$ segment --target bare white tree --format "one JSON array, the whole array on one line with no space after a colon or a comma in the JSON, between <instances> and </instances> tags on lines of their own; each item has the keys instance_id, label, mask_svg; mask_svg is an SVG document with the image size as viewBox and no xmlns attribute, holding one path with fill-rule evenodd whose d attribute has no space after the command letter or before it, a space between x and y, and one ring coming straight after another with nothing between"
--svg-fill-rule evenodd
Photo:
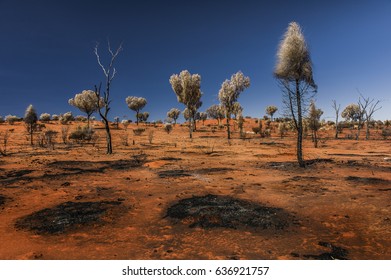
<instances>
[{"instance_id":1,"label":"bare white tree","mask_svg":"<svg viewBox=\"0 0 391 280\"><path fill-rule=\"evenodd\" d=\"M225 112L225 116L227 121L227 138L229 139L231 138L230 129L230 122L231 116L234 112L234 105L237 101L240 95L244 90L250 86L250 77L245 77L243 73L240 71L233 75L232 75L230 80L225 80L222 84L218 96L220 103Z\"/></svg>"},{"instance_id":2,"label":"bare white tree","mask_svg":"<svg viewBox=\"0 0 391 280\"><path fill-rule=\"evenodd\" d=\"M277 63L275 67L274 74L279 81L282 89L284 93L284 97L283 101L287 109L289 116L293 119L295 128L297 132L297 159L300 167L305 167L305 162L303 158L302 146L303 134L303 116L306 109L306 104L312 96L308 97L306 94L311 90L315 92L317 87L313 79L312 63L307 45L300 27L296 22L291 22L279 46L277 54Z\"/></svg>"},{"instance_id":3,"label":"bare white tree","mask_svg":"<svg viewBox=\"0 0 391 280\"><path fill-rule=\"evenodd\" d=\"M105 67L102 62L98 51L99 43L96 44L94 51L99 66L101 67L105 77L105 89L102 95L100 83L99 87L95 85L95 92L97 99L97 105L99 114L102 119L105 126L107 147L106 153L111 155L113 151L112 146L112 142L110 129L108 117L108 114L110 110L110 105L111 101L110 96L110 92L111 84L117 72L114 66L114 63L119 54L122 50L122 42L119 46L116 51L113 51L111 47L109 40L108 42L108 50L110 57L108 65ZM100 103L103 98L103 107L99 107L102 105Z\"/></svg>"}]
</instances>

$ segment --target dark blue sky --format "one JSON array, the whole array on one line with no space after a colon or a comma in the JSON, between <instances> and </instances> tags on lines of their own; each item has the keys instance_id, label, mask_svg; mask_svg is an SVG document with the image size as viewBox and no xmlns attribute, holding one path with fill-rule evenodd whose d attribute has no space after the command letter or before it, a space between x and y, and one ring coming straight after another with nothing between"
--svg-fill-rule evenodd
<instances>
[{"instance_id":1,"label":"dark blue sky","mask_svg":"<svg viewBox=\"0 0 391 280\"><path fill-rule=\"evenodd\" d=\"M111 118L116 116L134 118L134 113L127 108L125 98L130 95L146 97L149 102L144 110L150 112L150 120L164 119L168 110L173 107L185 108L178 103L168 81L171 75L185 69L202 76L203 105L202 110L217 102L217 94L222 82L239 70L251 78L251 86L241 96L239 100L245 109L244 114L262 118L266 106L273 104L282 107L282 95L273 74L278 44L290 21L296 21L301 25L312 55L315 81L318 85L317 105L325 111L324 118L332 117L331 99L336 99L343 107L358 100L357 88L366 96L382 100L383 109L374 116L378 119L391 119L391 0L353 1L246 1L203 1L157 1L147 0L129 1L69 0L65 1L33 0L0 0L0 32L2 40L0 46L0 115L14 114L22 116L28 104L33 104L38 112L59 113L73 111L75 115L82 113L67 104L68 99L85 89L90 89L104 79L93 52L96 41L101 42L100 51L102 58L106 58L106 39L110 38L113 48L123 41L123 51L118 57L116 65L118 73L112 85L112 105Z\"/></svg>"}]
</instances>

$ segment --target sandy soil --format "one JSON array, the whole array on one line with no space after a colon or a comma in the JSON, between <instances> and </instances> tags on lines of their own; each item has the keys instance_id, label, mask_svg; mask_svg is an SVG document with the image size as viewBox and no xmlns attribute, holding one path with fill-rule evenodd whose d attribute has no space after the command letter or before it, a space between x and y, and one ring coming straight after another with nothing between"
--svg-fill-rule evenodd
<instances>
[{"instance_id":1,"label":"sandy soil","mask_svg":"<svg viewBox=\"0 0 391 280\"><path fill-rule=\"evenodd\" d=\"M295 162L295 139L293 134L282 139L275 134L270 138L261 138L257 135L250 135L244 140L238 138L238 132L229 143L223 130L211 131L210 127L199 125L201 129L194 133L194 140L188 139L187 127L176 126L170 135L161 128L147 127L143 135L135 136L131 129L135 127L113 129L114 155L105 155L104 131L98 122L94 124L99 138L96 145L71 143L63 144L59 132L54 149L29 145L23 123L12 125L0 124L0 133L11 129L7 156L0 157L0 259L330 259L335 258L358 259L391 259L391 162L384 159L391 157L391 141L381 140L373 130L372 136L377 140L334 140L330 131L328 140L322 140L319 147L315 149L309 137L304 142L304 156L312 164L300 169ZM249 222L252 214L240 208L236 211L249 215L242 221L220 223L220 212L194 218L195 208L191 206L187 217L181 218L168 215L168 209L185 199L208 195L239 200L238 205L251 205L252 209L279 209L277 214L270 213L271 226L259 227ZM61 124L46 124L47 129L61 131ZM273 222L277 216L284 221L284 226L275 226ZM247 131L254 125L253 121L247 120ZM151 130L154 134L151 144L148 139ZM124 145L124 135L128 135L128 146ZM206 218L208 223L193 223ZM77 125L70 124L71 130Z\"/></svg>"}]
</instances>

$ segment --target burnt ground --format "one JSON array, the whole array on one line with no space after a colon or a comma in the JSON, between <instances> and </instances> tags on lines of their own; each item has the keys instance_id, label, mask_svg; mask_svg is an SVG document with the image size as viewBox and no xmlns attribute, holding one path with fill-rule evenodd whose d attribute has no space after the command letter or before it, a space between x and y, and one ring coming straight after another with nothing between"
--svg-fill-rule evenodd
<instances>
[{"instance_id":1,"label":"burnt ground","mask_svg":"<svg viewBox=\"0 0 391 280\"><path fill-rule=\"evenodd\" d=\"M121 202L115 201L84 202L75 202L69 201L51 208L46 208L21 218L16 221L15 226L18 229L22 229L32 231L39 234L59 234L78 229L82 226L92 224L97 225L103 223L102 217L111 209L121 204Z\"/></svg>"},{"instance_id":2,"label":"burnt ground","mask_svg":"<svg viewBox=\"0 0 391 280\"><path fill-rule=\"evenodd\" d=\"M292 216L281 209L264 206L253 202L238 199L228 196L219 196L209 194L205 196L196 196L180 200L175 204L168 208L167 213L167 217L179 220L191 227L214 228L214 227L233 228L235 229L247 227L265 229L283 229L287 227L292 220Z\"/></svg>"},{"instance_id":3,"label":"burnt ground","mask_svg":"<svg viewBox=\"0 0 391 280\"><path fill-rule=\"evenodd\" d=\"M154 131L153 145L149 143L148 130L142 136L134 136L131 129L113 129L114 155L105 155L104 131L98 129L99 141L94 145L62 144L61 139L56 139L55 150L35 146L31 147L26 140L24 124L16 124L9 142L9 155L0 159L0 234L2 241L0 248L0 259L316 259L391 259L391 172L391 162L383 159L391 157L391 140L360 141L324 138L316 150L308 137L304 142L304 154L307 164L306 168L300 168L295 161L295 141L294 134L282 139L272 133L273 138L261 138L257 135L251 135L245 140L239 139L237 131L233 133L233 139L227 141L224 129L211 132L206 126L189 141L187 128L177 125L169 135L160 127L145 127ZM61 132L61 125L48 123L47 128ZM121 140L125 133L129 134L129 146L123 145ZM246 119L246 131L257 124ZM9 129L9 125L0 125L0 130ZM376 137L376 132L372 132L370 137Z\"/></svg>"}]
</instances>

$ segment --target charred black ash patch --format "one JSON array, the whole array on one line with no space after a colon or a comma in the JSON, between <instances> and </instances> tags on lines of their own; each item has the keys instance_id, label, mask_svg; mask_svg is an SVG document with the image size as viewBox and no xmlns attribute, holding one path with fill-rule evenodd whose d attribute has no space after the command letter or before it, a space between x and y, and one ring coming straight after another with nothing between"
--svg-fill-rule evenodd
<instances>
[{"instance_id":1,"label":"charred black ash patch","mask_svg":"<svg viewBox=\"0 0 391 280\"><path fill-rule=\"evenodd\" d=\"M101 217L110 209L121 204L121 202L117 201L80 202L75 202L69 201L51 208L46 208L19 219L16 221L15 226L18 229L28 230L40 234L58 234L63 233L87 224L101 223Z\"/></svg>"},{"instance_id":2,"label":"charred black ash patch","mask_svg":"<svg viewBox=\"0 0 391 280\"><path fill-rule=\"evenodd\" d=\"M314 255L310 254L306 255L303 255L303 257L308 259L323 260L347 260L348 252L346 249L336 246L328 242L322 242L322 241L317 244L323 247L327 248L331 250L331 252L325 252L318 255Z\"/></svg>"},{"instance_id":3,"label":"charred black ash patch","mask_svg":"<svg viewBox=\"0 0 391 280\"><path fill-rule=\"evenodd\" d=\"M282 209L278 208L264 206L254 202L238 199L228 196L220 196L209 194L205 196L195 196L181 200L177 203L168 208L166 216L189 224L190 227L214 228L217 227L231 228L235 229L243 227L248 227L262 229L283 229L289 226L289 222L293 217Z\"/></svg>"}]
</instances>

